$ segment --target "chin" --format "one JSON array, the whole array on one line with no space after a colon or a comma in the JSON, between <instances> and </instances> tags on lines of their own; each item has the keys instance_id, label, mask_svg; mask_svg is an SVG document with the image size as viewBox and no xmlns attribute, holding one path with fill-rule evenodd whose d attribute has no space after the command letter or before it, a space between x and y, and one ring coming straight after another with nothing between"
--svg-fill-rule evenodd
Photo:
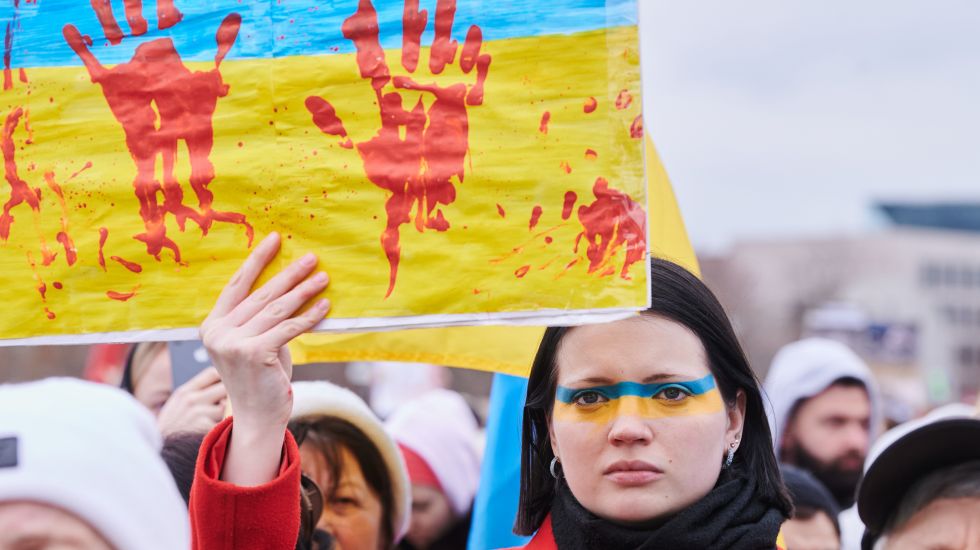
<instances>
[{"instance_id":1,"label":"chin","mask_svg":"<svg viewBox=\"0 0 980 550\"><path fill-rule=\"evenodd\" d=\"M598 516L610 521L624 525L639 526L657 522L661 519L679 511L682 507L678 506L673 499L665 499L665 495L647 490L645 491L617 491L617 495L604 495L600 502L597 502L596 510L590 510Z\"/></svg>"}]
</instances>

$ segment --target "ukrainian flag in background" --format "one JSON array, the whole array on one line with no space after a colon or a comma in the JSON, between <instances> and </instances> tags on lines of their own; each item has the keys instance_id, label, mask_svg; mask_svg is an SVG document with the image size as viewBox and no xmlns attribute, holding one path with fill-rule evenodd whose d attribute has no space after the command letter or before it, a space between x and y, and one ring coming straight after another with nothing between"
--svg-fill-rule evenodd
<instances>
[{"instance_id":1,"label":"ukrainian flag in background","mask_svg":"<svg viewBox=\"0 0 980 550\"><path fill-rule=\"evenodd\" d=\"M370 319L397 319L436 314L487 320L513 312L643 308L646 303L646 208L635 0L412 0L260 1L16 0L0 12L0 31L5 33L4 77L0 108L6 186L0 185L0 285L9 304L22 314L0 322L0 339L196 327L255 240L275 229L284 235L283 263L313 249L331 276L332 323Z\"/></svg>"}]
</instances>

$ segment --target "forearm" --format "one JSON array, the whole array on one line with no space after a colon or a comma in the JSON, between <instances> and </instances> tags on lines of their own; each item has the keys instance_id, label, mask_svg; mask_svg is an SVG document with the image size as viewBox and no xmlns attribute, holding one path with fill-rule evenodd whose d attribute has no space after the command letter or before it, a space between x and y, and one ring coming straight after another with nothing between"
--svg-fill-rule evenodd
<instances>
[{"instance_id":1,"label":"forearm","mask_svg":"<svg viewBox=\"0 0 980 550\"><path fill-rule=\"evenodd\" d=\"M245 487L262 485L276 478L280 471L286 426L275 422L266 423L234 418L231 436L220 479L226 482Z\"/></svg>"}]
</instances>

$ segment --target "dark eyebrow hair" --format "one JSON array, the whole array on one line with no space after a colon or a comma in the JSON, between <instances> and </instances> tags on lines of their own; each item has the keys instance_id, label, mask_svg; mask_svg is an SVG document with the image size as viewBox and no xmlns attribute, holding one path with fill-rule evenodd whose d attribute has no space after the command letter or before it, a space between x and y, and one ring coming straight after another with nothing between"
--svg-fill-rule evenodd
<instances>
[{"instance_id":1,"label":"dark eyebrow hair","mask_svg":"<svg viewBox=\"0 0 980 550\"><path fill-rule=\"evenodd\" d=\"M678 375L670 373L658 373L646 377L640 381L640 383L647 384L654 382L667 381L674 381L684 378ZM616 382L607 377L598 376L600 377L590 377L570 382L572 384L586 384L602 386L607 385L614 385Z\"/></svg>"}]
</instances>

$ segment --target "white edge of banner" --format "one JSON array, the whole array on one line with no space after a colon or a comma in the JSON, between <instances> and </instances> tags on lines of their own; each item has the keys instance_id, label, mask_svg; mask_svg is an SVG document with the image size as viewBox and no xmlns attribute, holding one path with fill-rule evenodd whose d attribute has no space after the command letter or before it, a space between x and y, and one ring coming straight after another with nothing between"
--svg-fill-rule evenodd
<instances>
[{"instance_id":1,"label":"white edge of banner","mask_svg":"<svg viewBox=\"0 0 980 550\"><path fill-rule=\"evenodd\" d=\"M616 321L633 316L646 308L613 308L598 310L542 310L534 312L443 314L381 318L325 319L314 328L314 332L331 332L335 333L392 331L405 329L500 325L523 326L571 326ZM112 332L66 335L54 335L12 339L0 339L0 347L35 345L82 345L104 343L126 343L148 341L194 340L199 338L198 327Z\"/></svg>"}]
</instances>

